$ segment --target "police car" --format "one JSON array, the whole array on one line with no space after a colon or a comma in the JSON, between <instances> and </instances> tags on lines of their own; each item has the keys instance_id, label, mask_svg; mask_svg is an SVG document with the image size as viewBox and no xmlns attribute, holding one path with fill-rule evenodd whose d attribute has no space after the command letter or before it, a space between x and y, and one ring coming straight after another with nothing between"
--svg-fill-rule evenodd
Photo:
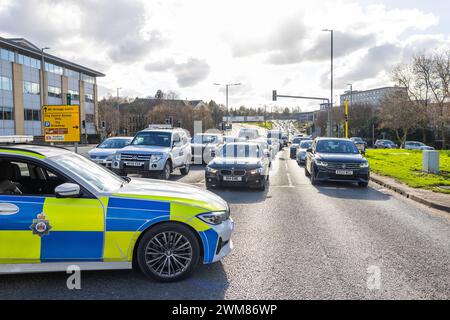
<instances>
[{"instance_id":1,"label":"police car","mask_svg":"<svg viewBox=\"0 0 450 320\"><path fill-rule=\"evenodd\" d=\"M230 253L233 247L231 237L234 226L228 204L222 199L214 194L189 185L165 181L121 177L83 157L62 148L27 144L17 144L21 139L0 137L0 273L17 273L63 271L70 265L77 265L83 270L129 269L135 266L150 278L166 282L179 280L189 275L199 263L209 264L218 261Z\"/></svg>"}]
</instances>

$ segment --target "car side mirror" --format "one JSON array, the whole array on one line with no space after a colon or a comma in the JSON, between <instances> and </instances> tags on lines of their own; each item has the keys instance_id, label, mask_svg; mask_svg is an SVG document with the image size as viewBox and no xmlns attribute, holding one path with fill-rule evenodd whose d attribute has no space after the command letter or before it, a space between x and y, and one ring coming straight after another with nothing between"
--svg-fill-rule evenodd
<instances>
[{"instance_id":1,"label":"car side mirror","mask_svg":"<svg viewBox=\"0 0 450 320\"><path fill-rule=\"evenodd\" d=\"M363 155L367 154L366 153L365 150L360 150L360 154Z\"/></svg>"},{"instance_id":2,"label":"car side mirror","mask_svg":"<svg viewBox=\"0 0 450 320\"><path fill-rule=\"evenodd\" d=\"M308 153L312 153L313 151L313 149L312 148L308 148L307 151Z\"/></svg>"},{"instance_id":3,"label":"car side mirror","mask_svg":"<svg viewBox=\"0 0 450 320\"><path fill-rule=\"evenodd\" d=\"M55 188L55 193L57 198L76 198L80 196L81 194L81 190L79 185L77 184L69 183L65 183L61 185L60 185Z\"/></svg>"},{"instance_id":4,"label":"car side mirror","mask_svg":"<svg viewBox=\"0 0 450 320\"><path fill-rule=\"evenodd\" d=\"M267 157L271 157L271 155L270 151L265 151L266 158Z\"/></svg>"}]
</instances>

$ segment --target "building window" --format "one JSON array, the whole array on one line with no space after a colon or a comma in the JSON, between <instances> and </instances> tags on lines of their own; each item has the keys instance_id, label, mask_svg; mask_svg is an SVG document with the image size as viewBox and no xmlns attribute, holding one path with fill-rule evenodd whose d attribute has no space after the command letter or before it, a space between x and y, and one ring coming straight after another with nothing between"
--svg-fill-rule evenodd
<instances>
[{"instance_id":1,"label":"building window","mask_svg":"<svg viewBox=\"0 0 450 320\"><path fill-rule=\"evenodd\" d=\"M91 94L87 93L86 95L85 93L85 102L94 103L94 98L93 94Z\"/></svg>"},{"instance_id":2,"label":"building window","mask_svg":"<svg viewBox=\"0 0 450 320\"><path fill-rule=\"evenodd\" d=\"M0 90L12 91L12 79L8 77L0 76Z\"/></svg>"},{"instance_id":3,"label":"building window","mask_svg":"<svg viewBox=\"0 0 450 320\"><path fill-rule=\"evenodd\" d=\"M0 57L2 60L14 62L14 52L6 49L0 49Z\"/></svg>"},{"instance_id":4,"label":"building window","mask_svg":"<svg viewBox=\"0 0 450 320\"><path fill-rule=\"evenodd\" d=\"M11 107L1 107L0 105L0 120L13 120L13 108Z\"/></svg>"},{"instance_id":5,"label":"building window","mask_svg":"<svg viewBox=\"0 0 450 320\"><path fill-rule=\"evenodd\" d=\"M86 114L86 122L93 123L94 121L94 115L92 114Z\"/></svg>"},{"instance_id":6,"label":"building window","mask_svg":"<svg viewBox=\"0 0 450 320\"><path fill-rule=\"evenodd\" d=\"M27 121L41 121L41 114L40 110L24 109L24 120Z\"/></svg>"},{"instance_id":7,"label":"building window","mask_svg":"<svg viewBox=\"0 0 450 320\"><path fill-rule=\"evenodd\" d=\"M88 83L95 84L95 78L84 74L82 74L82 79L83 81Z\"/></svg>"},{"instance_id":8,"label":"building window","mask_svg":"<svg viewBox=\"0 0 450 320\"><path fill-rule=\"evenodd\" d=\"M80 101L79 91L78 93L78 91L68 90L68 92L71 96L72 101Z\"/></svg>"},{"instance_id":9,"label":"building window","mask_svg":"<svg viewBox=\"0 0 450 320\"><path fill-rule=\"evenodd\" d=\"M61 75L63 75L63 68L59 66L49 63L46 62L45 65L45 70L49 72Z\"/></svg>"},{"instance_id":10,"label":"building window","mask_svg":"<svg viewBox=\"0 0 450 320\"><path fill-rule=\"evenodd\" d=\"M48 95L49 97L60 98L62 97L61 92L61 88L50 86L48 86Z\"/></svg>"},{"instance_id":11,"label":"building window","mask_svg":"<svg viewBox=\"0 0 450 320\"><path fill-rule=\"evenodd\" d=\"M69 69L65 69L65 74L66 76L71 78L80 79L80 73Z\"/></svg>"},{"instance_id":12,"label":"building window","mask_svg":"<svg viewBox=\"0 0 450 320\"><path fill-rule=\"evenodd\" d=\"M23 81L23 93L26 94L30 94L39 95L40 93L40 85L37 83L25 81Z\"/></svg>"},{"instance_id":13,"label":"building window","mask_svg":"<svg viewBox=\"0 0 450 320\"><path fill-rule=\"evenodd\" d=\"M18 58L17 63L30 67L37 69L39 69L41 68L41 64L40 60L26 56L22 55L23 54L18 54Z\"/></svg>"}]
</instances>

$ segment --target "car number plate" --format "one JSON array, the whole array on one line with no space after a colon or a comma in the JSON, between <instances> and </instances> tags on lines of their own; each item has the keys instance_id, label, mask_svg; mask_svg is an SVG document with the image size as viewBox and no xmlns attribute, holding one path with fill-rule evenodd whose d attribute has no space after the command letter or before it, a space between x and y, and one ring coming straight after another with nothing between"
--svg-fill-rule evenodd
<instances>
[{"instance_id":1,"label":"car number plate","mask_svg":"<svg viewBox=\"0 0 450 320\"><path fill-rule=\"evenodd\" d=\"M225 176L224 179L224 181L238 182L242 181L242 177L235 177Z\"/></svg>"},{"instance_id":2,"label":"car number plate","mask_svg":"<svg viewBox=\"0 0 450 320\"><path fill-rule=\"evenodd\" d=\"M125 162L125 165L129 166L138 167L142 166L145 164L142 162Z\"/></svg>"},{"instance_id":3,"label":"car number plate","mask_svg":"<svg viewBox=\"0 0 450 320\"><path fill-rule=\"evenodd\" d=\"M336 170L336 175L342 175L349 176L353 175L353 171L345 170Z\"/></svg>"}]
</instances>

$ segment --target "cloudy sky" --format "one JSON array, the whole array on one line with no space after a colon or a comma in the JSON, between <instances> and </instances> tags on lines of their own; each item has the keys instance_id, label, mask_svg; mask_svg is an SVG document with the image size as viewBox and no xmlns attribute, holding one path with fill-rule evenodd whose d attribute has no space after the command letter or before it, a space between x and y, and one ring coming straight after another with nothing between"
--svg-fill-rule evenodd
<instances>
[{"instance_id":1,"label":"cloudy sky","mask_svg":"<svg viewBox=\"0 0 450 320\"><path fill-rule=\"evenodd\" d=\"M365 89L391 84L389 72L394 65L407 60L416 52L450 47L450 0L328 0L315 1L293 0L259 1L245 0L10 0L0 0L0 37L24 37L39 46L51 46L51 53L106 73L106 77L98 80L101 95L115 94L117 87L122 87L121 95L145 97L152 95L159 89L177 91L181 98L225 101L224 90L212 83L242 82L243 86L230 88L230 106L260 106L271 103L271 89L277 89L281 94L329 96L329 57L330 45L329 34L322 32L325 27L335 29L335 87L337 94L344 92L347 83L354 83L354 89ZM284 100L276 104L281 105L301 106L305 111L317 107L315 102Z\"/></svg>"}]
</instances>

